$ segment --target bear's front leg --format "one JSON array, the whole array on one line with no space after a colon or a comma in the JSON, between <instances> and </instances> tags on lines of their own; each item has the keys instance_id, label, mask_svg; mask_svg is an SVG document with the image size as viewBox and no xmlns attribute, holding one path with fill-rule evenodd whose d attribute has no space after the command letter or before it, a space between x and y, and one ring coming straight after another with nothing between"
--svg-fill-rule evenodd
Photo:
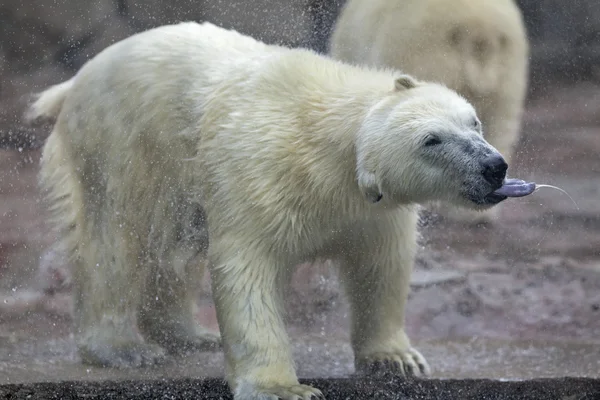
<instances>
[{"instance_id":1,"label":"bear's front leg","mask_svg":"<svg viewBox=\"0 0 600 400\"><path fill-rule=\"evenodd\" d=\"M356 227L343 240L341 244L344 249L341 266L341 275L347 289L352 312L351 338L355 357L355 368L358 373L369 374L376 374L391 372L407 376L421 376L429 373L429 367L423 356L412 347L404 329L405 310L409 289L410 278L416 247L416 235L417 213L407 209L387 214L365 226Z\"/></svg>"},{"instance_id":2,"label":"bear's front leg","mask_svg":"<svg viewBox=\"0 0 600 400\"><path fill-rule=\"evenodd\" d=\"M293 400L322 398L321 392L309 386L299 384L295 371L289 346L289 342L280 313L283 273L278 268L282 262L263 255L259 252L242 251L238 249L233 256L217 260L211 254L211 276L214 298L226 361L227 378L236 400Z\"/></svg>"}]
</instances>

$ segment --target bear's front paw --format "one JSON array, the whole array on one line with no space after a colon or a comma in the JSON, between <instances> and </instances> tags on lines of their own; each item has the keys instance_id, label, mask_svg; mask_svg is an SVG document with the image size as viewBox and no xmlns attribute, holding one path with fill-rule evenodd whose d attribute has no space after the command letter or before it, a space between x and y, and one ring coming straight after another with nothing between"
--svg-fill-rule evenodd
<instances>
[{"instance_id":1,"label":"bear's front paw","mask_svg":"<svg viewBox=\"0 0 600 400\"><path fill-rule=\"evenodd\" d=\"M416 349L410 347L405 350L388 352L380 352L371 354L360 358L356 363L356 369L357 373L368 375L384 375L388 373L396 374L408 377L416 377L429 375L430 369L426 360Z\"/></svg>"},{"instance_id":2,"label":"bear's front paw","mask_svg":"<svg viewBox=\"0 0 600 400\"><path fill-rule=\"evenodd\" d=\"M320 390L307 385L296 384L294 385L284 385L262 386L257 386L250 390L246 387L239 389L234 396L235 400L306 400L319 399L324 400L325 398Z\"/></svg>"}]
</instances>

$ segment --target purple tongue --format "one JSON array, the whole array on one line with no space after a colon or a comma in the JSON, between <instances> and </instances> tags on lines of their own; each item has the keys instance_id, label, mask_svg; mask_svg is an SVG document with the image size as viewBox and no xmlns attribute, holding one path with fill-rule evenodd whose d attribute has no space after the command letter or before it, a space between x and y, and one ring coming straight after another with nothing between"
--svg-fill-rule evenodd
<instances>
[{"instance_id":1,"label":"purple tongue","mask_svg":"<svg viewBox=\"0 0 600 400\"><path fill-rule=\"evenodd\" d=\"M509 197L521 197L529 195L535 191L536 185L534 182L526 182L521 180L515 179L506 179L502 187L495 191L494 194Z\"/></svg>"},{"instance_id":2,"label":"purple tongue","mask_svg":"<svg viewBox=\"0 0 600 400\"><path fill-rule=\"evenodd\" d=\"M512 178L507 178L506 180L505 178L503 185L511 185L523 184L527 183L523 180Z\"/></svg>"}]
</instances>

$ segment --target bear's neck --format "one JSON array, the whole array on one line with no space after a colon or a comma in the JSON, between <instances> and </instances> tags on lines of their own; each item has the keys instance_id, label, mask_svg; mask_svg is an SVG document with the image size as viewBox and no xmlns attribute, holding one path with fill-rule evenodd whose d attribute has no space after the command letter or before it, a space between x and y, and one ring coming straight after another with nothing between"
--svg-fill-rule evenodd
<instances>
[{"instance_id":1,"label":"bear's neck","mask_svg":"<svg viewBox=\"0 0 600 400\"><path fill-rule=\"evenodd\" d=\"M301 108L297 117L303 119L302 125L306 130L302 132L303 138L297 142L303 147L302 151L311 161L311 167L306 171L309 175L308 180L312 184L307 195L319 198L319 202L329 202L330 206L344 213L361 215L366 207L373 207L359 190L356 175L356 138L369 112L385 95L383 90L370 90L363 88L352 90L345 87L338 91L332 90L319 93L311 93L307 102L309 106Z\"/></svg>"}]
</instances>

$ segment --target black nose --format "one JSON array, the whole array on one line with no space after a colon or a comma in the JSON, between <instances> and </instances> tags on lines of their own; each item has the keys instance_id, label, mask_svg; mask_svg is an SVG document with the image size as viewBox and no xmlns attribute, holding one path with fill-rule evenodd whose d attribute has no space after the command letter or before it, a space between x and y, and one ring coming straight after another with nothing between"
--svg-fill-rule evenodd
<instances>
[{"instance_id":1,"label":"black nose","mask_svg":"<svg viewBox=\"0 0 600 400\"><path fill-rule=\"evenodd\" d=\"M501 186L505 178L508 167L507 163L502 156L498 154L494 154L484 159L482 163L483 169L483 175L486 180L493 185L499 187Z\"/></svg>"}]
</instances>

